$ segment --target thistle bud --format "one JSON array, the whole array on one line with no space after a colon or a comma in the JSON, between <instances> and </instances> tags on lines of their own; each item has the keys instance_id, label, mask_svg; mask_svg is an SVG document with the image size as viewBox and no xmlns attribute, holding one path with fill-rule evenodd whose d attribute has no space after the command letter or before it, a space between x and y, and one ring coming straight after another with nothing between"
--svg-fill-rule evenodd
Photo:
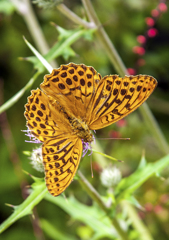
<instances>
[{"instance_id":1,"label":"thistle bud","mask_svg":"<svg viewBox=\"0 0 169 240\"><path fill-rule=\"evenodd\" d=\"M103 185L108 188L113 187L115 187L121 180L121 173L119 169L115 167L108 167L110 168L105 168L102 172L100 176L100 177L102 184Z\"/></svg>"},{"instance_id":2,"label":"thistle bud","mask_svg":"<svg viewBox=\"0 0 169 240\"><path fill-rule=\"evenodd\" d=\"M43 160L41 159L43 159L42 156L42 149L41 147L33 150L30 158L32 166L33 166L33 168L40 172L44 172Z\"/></svg>"}]
</instances>

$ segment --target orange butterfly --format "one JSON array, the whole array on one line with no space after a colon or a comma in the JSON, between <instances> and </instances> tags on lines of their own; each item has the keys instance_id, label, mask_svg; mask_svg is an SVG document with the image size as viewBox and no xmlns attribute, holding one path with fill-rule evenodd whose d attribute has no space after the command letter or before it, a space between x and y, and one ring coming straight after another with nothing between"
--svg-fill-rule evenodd
<instances>
[{"instance_id":1,"label":"orange butterfly","mask_svg":"<svg viewBox=\"0 0 169 240\"><path fill-rule=\"evenodd\" d=\"M41 89L31 91L32 95L28 97L28 102L25 106L25 116L27 120L27 125L33 135L43 143L42 148L43 161L45 169L45 178L47 187L50 193L54 196L61 194L70 184L77 170L80 160L83 148L83 143L91 143L93 140L93 136L90 130L95 130L103 128L121 119L139 107L151 94L157 85L157 81L153 77L145 75L129 76L121 78L117 75L106 76L102 78L100 74L96 72L94 68L86 66L83 64L78 65L73 63L67 65L63 65L58 69L53 69L52 73L44 77L44 82L40 85Z\"/></svg>"}]
</instances>

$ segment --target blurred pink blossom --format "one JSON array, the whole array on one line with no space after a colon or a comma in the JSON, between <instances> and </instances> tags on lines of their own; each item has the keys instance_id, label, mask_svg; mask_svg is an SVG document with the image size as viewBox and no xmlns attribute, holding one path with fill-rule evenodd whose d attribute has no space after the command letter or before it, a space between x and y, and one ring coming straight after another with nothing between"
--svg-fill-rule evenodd
<instances>
[{"instance_id":1,"label":"blurred pink blossom","mask_svg":"<svg viewBox=\"0 0 169 240\"><path fill-rule=\"evenodd\" d=\"M151 12L151 15L154 17L158 17L159 15L159 11L157 9L153 9Z\"/></svg>"},{"instance_id":2,"label":"blurred pink blossom","mask_svg":"<svg viewBox=\"0 0 169 240\"><path fill-rule=\"evenodd\" d=\"M156 28L152 28L148 30L147 33L150 38L151 36L151 38L156 36L158 32Z\"/></svg>"},{"instance_id":3,"label":"blurred pink blossom","mask_svg":"<svg viewBox=\"0 0 169 240\"><path fill-rule=\"evenodd\" d=\"M141 44L145 43L146 41L146 37L142 35L138 35L140 36L137 36L137 41Z\"/></svg>"},{"instance_id":4,"label":"blurred pink blossom","mask_svg":"<svg viewBox=\"0 0 169 240\"><path fill-rule=\"evenodd\" d=\"M155 22L153 18L149 17L148 16L145 20L147 25L150 27L154 26Z\"/></svg>"},{"instance_id":5,"label":"blurred pink blossom","mask_svg":"<svg viewBox=\"0 0 169 240\"><path fill-rule=\"evenodd\" d=\"M167 5L164 3L159 3L158 8L161 12L165 12L169 9L167 9Z\"/></svg>"},{"instance_id":6,"label":"blurred pink blossom","mask_svg":"<svg viewBox=\"0 0 169 240\"><path fill-rule=\"evenodd\" d=\"M127 122L125 119L122 119L120 120L116 123L118 127L122 127L126 126Z\"/></svg>"},{"instance_id":7,"label":"blurred pink blossom","mask_svg":"<svg viewBox=\"0 0 169 240\"><path fill-rule=\"evenodd\" d=\"M127 70L130 76L131 75L135 75L136 74L136 70L133 68L128 68Z\"/></svg>"},{"instance_id":8,"label":"blurred pink blossom","mask_svg":"<svg viewBox=\"0 0 169 240\"><path fill-rule=\"evenodd\" d=\"M151 212L153 210L153 206L152 203L148 202L147 202L144 207L145 207L145 208L147 212Z\"/></svg>"},{"instance_id":9,"label":"blurred pink blossom","mask_svg":"<svg viewBox=\"0 0 169 240\"><path fill-rule=\"evenodd\" d=\"M133 52L139 55L144 55L145 53L145 49L142 47L138 46L134 46L133 48Z\"/></svg>"}]
</instances>

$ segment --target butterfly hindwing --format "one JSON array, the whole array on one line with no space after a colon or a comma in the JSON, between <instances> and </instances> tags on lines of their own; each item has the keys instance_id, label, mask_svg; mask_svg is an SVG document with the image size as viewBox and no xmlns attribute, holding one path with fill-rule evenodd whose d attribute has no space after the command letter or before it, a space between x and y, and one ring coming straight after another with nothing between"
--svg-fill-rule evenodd
<instances>
[{"instance_id":1,"label":"butterfly hindwing","mask_svg":"<svg viewBox=\"0 0 169 240\"><path fill-rule=\"evenodd\" d=\"M49 192L54 196L56 196L62 193L69 185L73 179L74 176L76 172L80 161L82 150L82 141L78 138L76 137L66 136L64 137L58 138L50 140L44 144L43 143L42 149L43 161L45 169L45 178L47 187Z\"/></svg>"}]
</instances>

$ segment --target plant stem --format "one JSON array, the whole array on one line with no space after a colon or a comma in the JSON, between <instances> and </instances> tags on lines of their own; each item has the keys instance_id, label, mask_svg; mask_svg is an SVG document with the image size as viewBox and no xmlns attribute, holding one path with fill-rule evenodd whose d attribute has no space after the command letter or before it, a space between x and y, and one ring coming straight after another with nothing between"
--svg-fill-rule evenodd
<instances>
[{"instance_id":1,"label":"plant stem","mask_svg":"<svg viewBox=\"0 0 169 240\"><path fill-rule=\"evenodd\" d=\"M15 222L21 218L32 213L32 209L42 200L47 193L48 192L46 187L45 182L41 182L32 192L26 199L24 202L17 206L13 206L14 210L14 211L0 226L0 234L4 231Z\"/></svg>"},{"instance_id":2,"label":"plant stem","mask_svg":"<svg viewBox=\"0 0 169 240\"><path fill-rule=\"evenodd\" d=\"M126 232L122 229L118 222L115 218L111 218L110 215L110 214L112 210L113 209L109 209L104 203L99 194L94 188L87 180L81 172L82 171L78 170L78 176L80 177L79 181L82 186L90 196L99 206L106 214L110 219L119 236L120 236L122 240L129 240L129 239Z\"/></svg>"},{"instance_id":3,"label":"plant stem","mask_svg":"<svg viewBox=\"0 0 169 240\"><path fill-rule=\"evenodd\" d=\"M18 92L11 98L0 107L0 114L5 111L17 102L19 98L20 99L23 96L26 90L30 88L33 84L34 82L38 77L41 73L40 71L39 71L34 74L34 75L26 85Z\"/></svg>"},{"instance_id":4,"label":"plant stem","mask_svg":"<svg viewBox=\"0 0 169 240\"><path fill-rule=\"evenodd\" d=\"M88 181L81 172L82 171L78 170L78 176L81 178L79 179L80 183L83 187L88 193L93 200L96 201L101 208L102 209L106 212L108 211L108 209L101 198L99 194L95 189Z\"/></svg>"},{"instance_id":5,"label":"plant stem","mask_svg":"<svg viewBox=\"0 0 169 240\"><path fill-rule=\"evenodd\" d=\"M122 207L126 210L129 217L132 222L132 223L135 228L139 233L140 234L139 239L144 240L153 240L153 239L150 233L149 232L148 228L147 228L138 216L137 212L136 211L130 203L126 201L122 201L121 203Z\"/></svg>"},{"instance_id":6,"label":"plant stem","mask_svg":"<svg viewBox=\"0 0 169 240\"><path fill-rule=\"evenodd\" d=\"M88 22L82 19L73 12L63 4L59 4L57 7L58 10L68 18L72 20L72 22L73 22L84 27L85 28L89 29L91 28L95 28L95 24L92 22Z\"/></svg>"},{"instance_id":7,"label":"plant stem","mask_svg":"<svg viewBox=\"0 0 169 240\"><path fill-rule=\"evenodd\" d=\"M11 0L11 1L15 6L18 12L24 19L31 35L35 43L37 48L43 55L47 53L49 51L49 47L46 40L45 39L44 35L38 22L30 1L31 0L21 0L23 1L17 0ZM56 68L58 68L56 61L52 61L51 65Z\"/></svg>"},{"instance_id":8,"label":"plant stem","mask_svg":"<svg viewBox=\"0 0 169 240\"><path fill-rule=\"evenodd\" d=\"M156 98L158 97L152 96L150 96L152 97L148 99L148 105L149 105L151 109L153 109L159 113L167 115L169 115L169 102L167 100Z\"/></svg>"},{"instance_id":9,"label":"plant stem","mask_svg":"<svg viewBox=\"0 0 169 240\"><path fill-rule=\"evenodd\" d=\"M89 18L92 23L93 21L97 28L96 34L98 38L101 42L106 52L116 71L122 76L125 76L123 75L127 74L127 70L118 53L115 48L113 44L110 40L108 36L98 18L90 1L91 0L82 0L83 4L85 8Z\"/></svg>"},{"instance_id":10,"label":"plant stem","mask_svg":"<svg viewBox=\"0 0 169 240\"><path fill-rule=\"evenodd\" d=\"M168 154L169 152L169 147L167 142L156 120L150 110L147 104L145 102L139 109L141 113L143 118L144 118L145 124L146 124L148 129L153 133L154 137L155 140L157 144L162 152Z\"/></svg>"}]
</instances>

